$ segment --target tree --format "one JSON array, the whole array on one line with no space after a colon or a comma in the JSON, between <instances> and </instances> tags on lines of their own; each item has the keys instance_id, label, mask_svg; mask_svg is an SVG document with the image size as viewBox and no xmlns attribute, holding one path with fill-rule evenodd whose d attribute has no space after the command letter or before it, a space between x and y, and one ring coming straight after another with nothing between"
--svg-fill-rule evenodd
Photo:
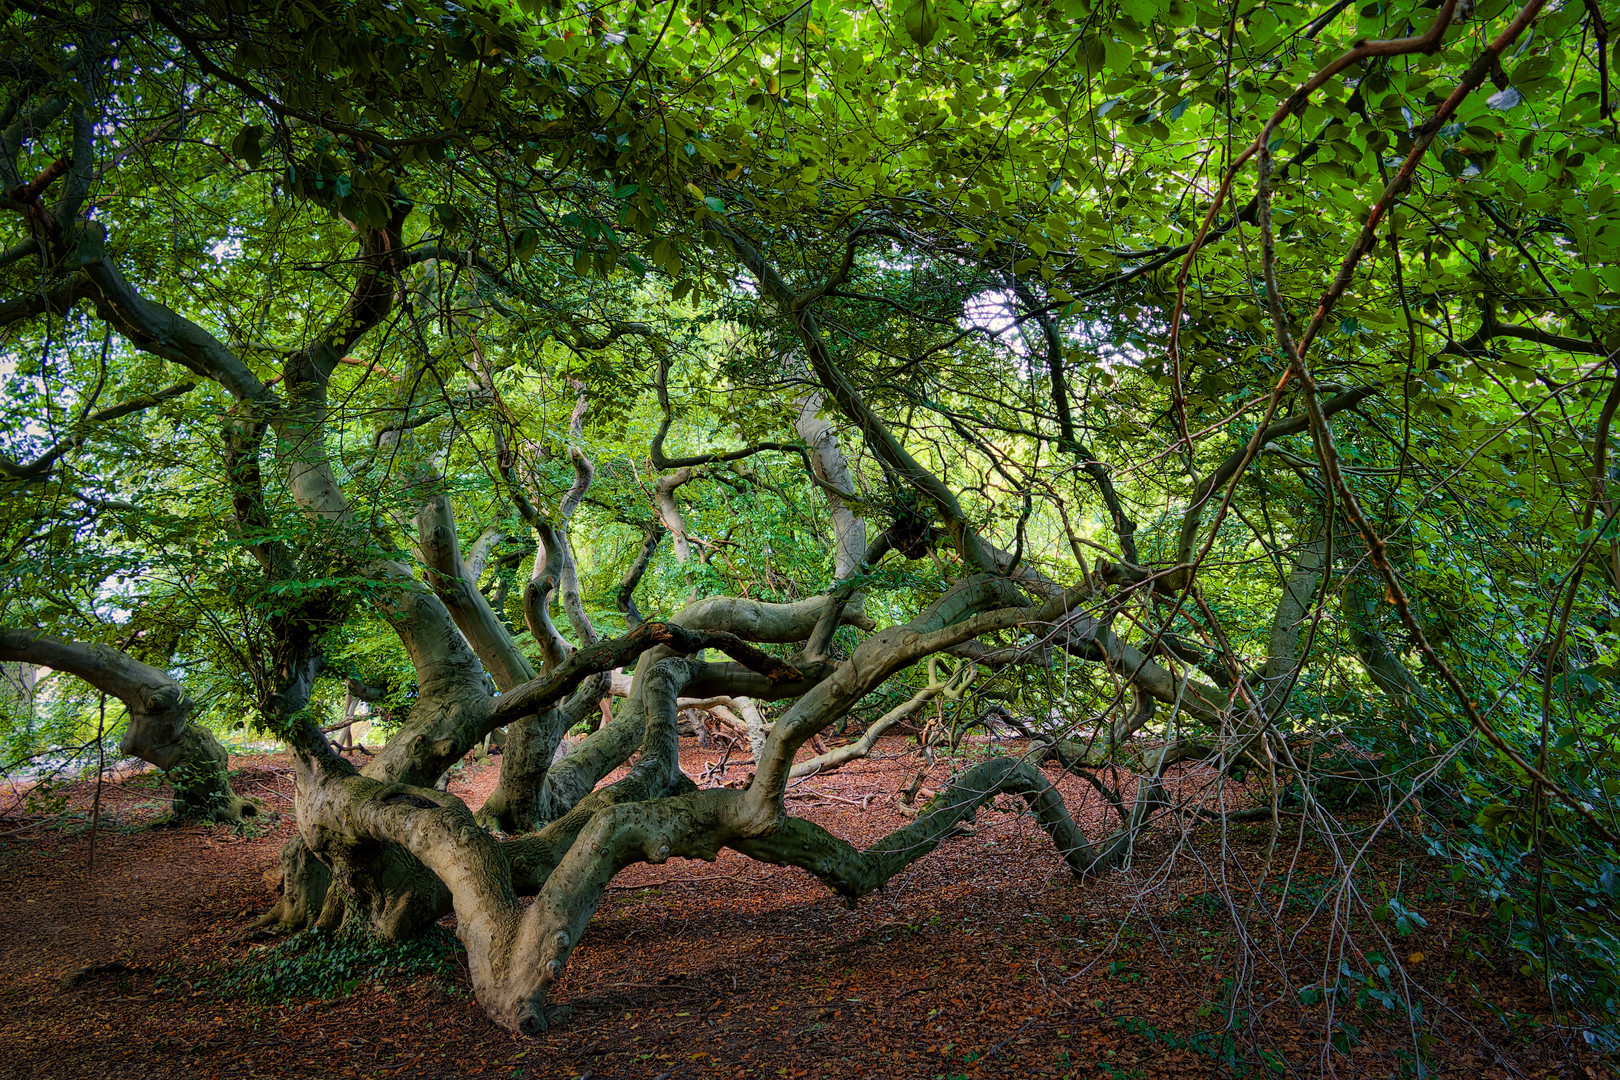
<instances>
[{"instance_id":1,"label":"tree","mask_svg":"<svg viewBox=\"0 0 1620 1080\"><path fill-rule=\"evenodd\" d=\"M299 836L283 854L283 896L265 924L413 936L453 909L480 1003L497 1023L528 1033L610 879L628 864L732 850L809 870L852 902L931 850L998 793L1021 795L1078 877L1122 864L1167 802L1160 779L1177 760L1264 769L1326 834L1333 822L1309 747L1374 747L1399 753L1408 796L1468 746L1457 806L1497 788L1478 813L1492 850L1582 835L1559 886L1578 910L1613 879L1612 770L1592 757L1613 669L1609 427L1620 396L1612 102L1601 13L1575 4L1229 10L1200 2L862 6L716 4L581 11L416 3L264 12L224 1L162 6L23 4L4 25L11 89L0 118L0 167L15 236L0 258L0 316L15 389L4 470L10 580L0 658L58 666L127 701L131 750L199 780L209 804L240 811L172 673L89 645L140 617L193 616L165 650L208 669L229 706L289 743L298 767ZM1063 767L1088 775L1121 811L1118 831L1088 840L1033 760L997 756L964 771L907 827L864 852L787 813L784 790L800 747L947 651L1021 707ZM781 702L746 789L696 789L675 756L681 699ZM382 677L409 692L388 745L358 770L330 747L315 706L323 684ZM477 743L505 728L500 788L478 816L434 783ZM1162 715L1161 739L1135 792L1109 790L1096 771ZM552 764L562 736L602 708L612 669L634 664L628 694L576 750ZM1088 738L1047 730L1055 701L1101 715ZM1543 922L1534 962L1571 971ZM794 558L776 540L811 537L827 558ZM1569 992L1612 996L1612 966ZM1515 690L1528 672L1541 680L1539 711ZM194 749L163 758L180 729Z\"/></svg>"}]
</instances>

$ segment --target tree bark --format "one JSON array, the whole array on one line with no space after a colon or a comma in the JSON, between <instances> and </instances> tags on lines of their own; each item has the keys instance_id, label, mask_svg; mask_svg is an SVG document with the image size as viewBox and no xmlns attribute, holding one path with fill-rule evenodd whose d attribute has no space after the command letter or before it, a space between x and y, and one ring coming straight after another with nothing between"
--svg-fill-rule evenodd
<instances>
[{"instance_id":1,"label":"tree bark","mask_svg":"<svg viewBox=\"0 0 1620 1080\"><path fill-rule=\"evenodd\" d=\"M833 433L832 425L818 415L823 402L822 394L814 394L799 398L794 429L810 448L812 468L823 489L832 515L835 541L835 581L843 581L863 572L868 552L866 523L854 510L848 500L855 494L846 459Z\"/></svg>"},{"instance_id":2,"label":"tree bark","mask_svg":"<svg viewBox=\"0 0 1620 1080\"><path fill-rule=\"evenodd\" d=\"M1267 656L1262 672L1261 712L1268 718L1275 718L1283 706L1305 658L1298 655L1302 627L1315 605L1323 574L1328 544L1328 527L1325 523L1300 549L1293 567L1285 579L1269 636Z\"/></svg>"}]
</instances>

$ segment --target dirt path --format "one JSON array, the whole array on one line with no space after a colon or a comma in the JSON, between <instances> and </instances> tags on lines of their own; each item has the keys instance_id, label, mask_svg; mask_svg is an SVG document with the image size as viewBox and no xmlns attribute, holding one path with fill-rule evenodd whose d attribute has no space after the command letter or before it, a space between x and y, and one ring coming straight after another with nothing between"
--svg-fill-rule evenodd
<instances>
[{"instance_id":1,"label":"dirt path","mask_svg":"<svg viewBox=\"0 0 1620 1080\"><path fill-rule=\"evenodd\" d=\"M1028 816L984 811L974 832L950 842L851 912L806 874L723 854L717 862L634 867L617 878L553 999L570 1010L544 1037L526 1041L489 1025L457 972L358 986L345 996L254 1004L225 995L220 984L250 949L237 935L271 899L262 878L290 829L285 819L249 838L223 828L139 829L158 809L164 790L145 777L107 787L93 875L84 831L25 824L0 838L0 882L13 900L0 915L0 1077L502 1077L664 1080L703 1077L945 1078L993 1076L1179 1077L1232 1075L1396 1076L1411 1048L1408 1019L1379 1006L1301 1007L1294 992L1323 970L1332 935L1309 928L1291 948L1261 915L1238 931L1211 889L1212 873L1255 869L1270 837L1260 828L1229 834L1225 864L1211 865L1208 842L1194 843L1168 864L1169 840L1155 835L1132 872L1076 885ZM1429 1076L1597 1076L1538 1021L1547 1005L1511 973L1518 962L1491 952L1487 921L1434 900L1427 928L1395 944L1428 987ZM899 740L886 740L877 759L795 787L792 810L862 844L905 822L886 800L910 778L916 763ZM292 786L284 758L241 758L239 790L288 809ZM1060 786L1093 835L1107 828L1100 798L1068 778ZM476 806L495 782L495 768L473 769L452 788ZM1344 1053L1322 1049L1334 1023L1350 1025L1360 1043ZM1274 897L1296 926L1314 906L1304 892ZM1390 844L1389 871L1413 881L1420 865ZM719 754L687 747L682 764L696 778ZM1323 888L1307 851L1295 870L1302 890ZM1226 990L1235 971L1248 974L1236 1006ZM942 783L951 766L941 762L928 781ZM1231 1015L1239 1038L1221 1035Z\"/></svg>"}]
</instances>

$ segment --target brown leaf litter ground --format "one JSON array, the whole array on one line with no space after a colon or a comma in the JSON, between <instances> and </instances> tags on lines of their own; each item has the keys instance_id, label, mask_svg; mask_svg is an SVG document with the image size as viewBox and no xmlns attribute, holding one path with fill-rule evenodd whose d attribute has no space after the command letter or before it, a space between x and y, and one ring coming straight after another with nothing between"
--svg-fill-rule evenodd
<instances>
[{"instance_id":1,"label":"brown leaf litter ground","mask_svg":"<svg viewBox=\"0 0 1620 1080\"><path fill-rule=\"evenodd\" d=\"M1316 838L1298 844L1297 819L1285 818L1274 845L1270 821L1180 833L1163 823L1141 845L1129 870L1082 883L1071 879L1043 832L1008 799L851 911L802 870L764 866L727 851L716 861L632 867L616 878L556 991L553 1029L532 1040L494 1029L472 998L455 948L439 972L339 987L326 1001L300 996L260 1004L231 995L231 972L264 949L242 933L272 899L263 878L291 830L292 780L285 756L233 758L238 790L283 813L266 828L154 827L168 791L150 772L105 785L92 872L85 815L94 785L72 785L67 816L14 813L0 822L0 989L0 1077L466 1077L674 1080L711 1077L866 1078L1320 1076L1414 1076L1417 1054L1428 1077L1600 1077L1607 1066L1582 1054L1484 917L1434 883L1445 878L1393 825L1369 849L1367 867L1428 920L1408 936L1335 903L1336 864ZM872 758L794 787L789 808L863 847L908 821L892 803L917 769L915 743L889 737ZM1084 782L1065 776L1058 785L1090 836L1112 828L1114 811ZM709 784L740 781L746 766L713 775L720 753L683 740L683 767ZM476 807L499 775L495 766L467 766L451 788ZM1377 1003L1359 990L1401 988L1397 959L1423 1015ZM1299 993L1325 978L1343 991L1336 1004L1301 1005ZM988 747L932 767L924 792ZM1231 786L1226 805L1243 805L1243 788Z\"/></svg>"}]
</instances>

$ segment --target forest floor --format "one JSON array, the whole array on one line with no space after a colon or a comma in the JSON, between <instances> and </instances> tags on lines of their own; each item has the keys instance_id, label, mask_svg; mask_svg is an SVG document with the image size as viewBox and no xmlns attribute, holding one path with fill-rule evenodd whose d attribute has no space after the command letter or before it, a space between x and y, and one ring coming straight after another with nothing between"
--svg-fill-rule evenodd
<instances>
[{"instance_id":1,"label":"forest floor","mask_svg":"<svg viewBox=\"0 0 1620 1080\"><path fill-rule=\"evenodd\" d=\"M462 1077L676 1080L707 1077L872 1078L1301 1076L1588 1077L1610 1075L1555 1018L1489 921L1451 894L1439 867L1392 821L1368 847L1359 876L1420 915L1399 925L1343 898L1341 861L1287 816L1274 844L1270 820L1238 826L1201 825L1183 837L1161 824L1139 848L1131 870L1076 883L1034 821L1007 800L851 911L802 870L761 865L727 851L716 861L631 867L616 878L555 992L551 1031L532 1040L494 1029L470 995L462 955L448 936L376 981L363 948L330 954L352 963L343 979L242 934L273 899L263 877L291 830L292 778L285 756L233 758L237 789L283 815L262 827L155 827L168 791L150 772L104 785L92 870L87 815L94 784L57 788L55 813L0 817L0 1000L0 1077ZM892 800L916 772L915 743L885 738L872 758L794 787L790 808L862 846L907 822ZM1059 786L1091 836L1109 830L1114 812L1091 788L1069 776ZM683 767L704 784L740 781L747 766L712 775L720 754L683 739ZM476 807L495 783L497 763L464 767L451 789ZM937 787L966 757L941 757L924 788ZM1367 838L1352 819L1340 846L1349 857ZM1312 1005L1307 1000L1326 978L1340 992ZM1227 806L1245 805L1242 786L1230 787Z\"/></svg>"}]
</instances>

